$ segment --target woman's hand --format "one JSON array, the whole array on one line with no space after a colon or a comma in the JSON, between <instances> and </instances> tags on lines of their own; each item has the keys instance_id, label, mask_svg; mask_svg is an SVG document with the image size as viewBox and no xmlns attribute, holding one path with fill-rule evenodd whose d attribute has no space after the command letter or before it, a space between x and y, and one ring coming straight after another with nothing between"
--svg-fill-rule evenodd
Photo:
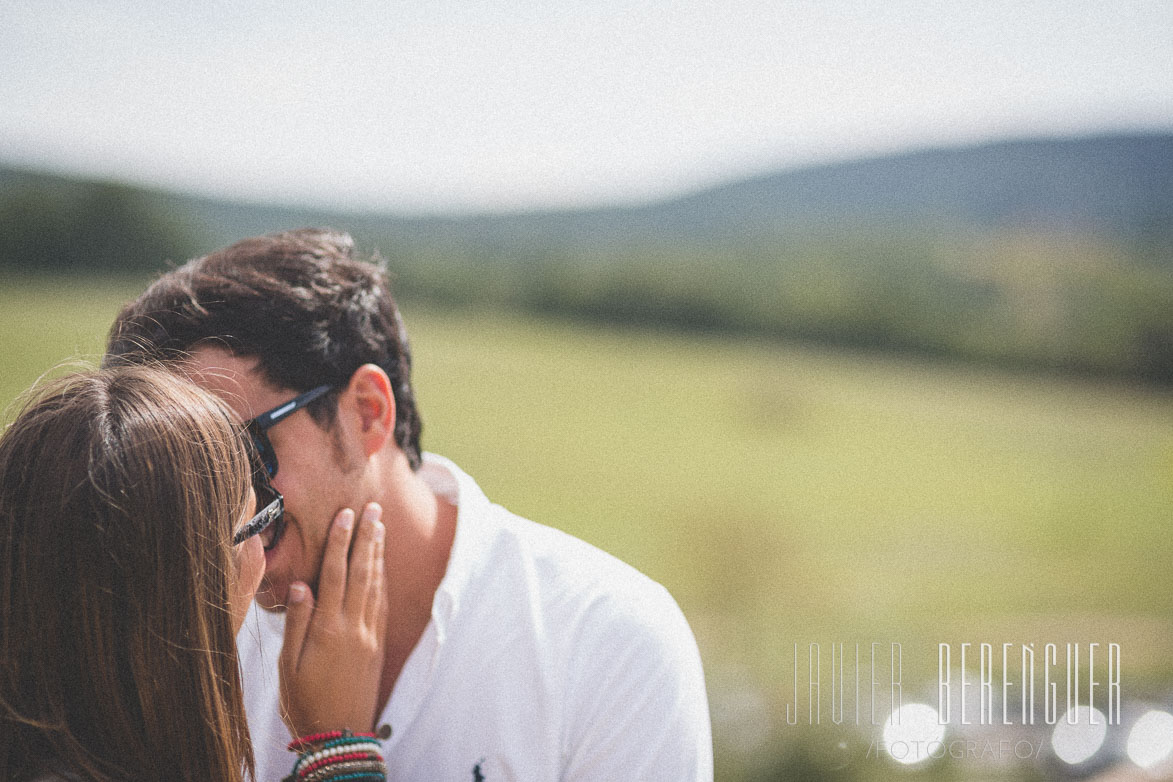
<instances>
[{"instance_id":1,"label":"woman's hand","mask_svg":"<svg viewBox=\"0 0 1173 782\"><path fill-rule=\"evenodd\" d=\"M384 529L379 505L370 502L364 509L348 564L347 555L354 524L354 512L348 508L337 513L329 533L320 574L316 602L307 585L297 582L290 587L283 647L278 659L283 717L293 736L347 728L358 733L372 730L383 660L383 646L386 615L383 576Z\"/></svg>"}]
</instances>

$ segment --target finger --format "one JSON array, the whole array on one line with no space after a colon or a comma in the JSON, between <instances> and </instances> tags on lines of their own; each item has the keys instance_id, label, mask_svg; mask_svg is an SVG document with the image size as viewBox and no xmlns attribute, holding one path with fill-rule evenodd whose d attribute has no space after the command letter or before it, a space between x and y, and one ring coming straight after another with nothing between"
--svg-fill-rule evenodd
<instances>
[{"instance_id":1,"label":"finger","mask_svg":"<svg viewBox=\"0 0 1173 782\"><path fill-rule=\"evenodd\" d=\"M287 676L296 672L312 615L314 599L308 587L300 582L295 582L289 587L288 605L286 610L284 639L279 658L279 666Z\"/></svg>"},{"instance_id":2,"label":"finger","mask_svg":"<svg viewBox=\"0 0 1173 782\"><path fill-rule=\"evenodd\" d=\"M361 621L375 571L374 561L376 541L382 534L382 525L380 520L382 509L377 503L368 503L363 510L356 540L350 556L344 610L348 620Z\"/></svg>"},{"instance_id":3,"label":"finger","mask_svg":"<svg viewBox=\"0 0 1173 782\"><path fill-rule=\"evenodd\" d=\"M384 557L385 545L385 528L381 531L376 529L376 535L374 557L374 570L371 584L364 609L364 623L368 626L373 628L381 645L383 641L383 637L386 592L384 582L385 561Z\"/></svg>"},{"instance_id":4,"label":"finger","mask_svg":"<svg viewBox=\"0 0 1173 782\"><path fill-rule=\"evenodd\" d=\"M341 611L346 588L347 564L347 555L351 540L355 516L353 510L348 508L340 511L336 516L330 530L324 553L319 577L317 599L318 611L328 616L336 615Z\"/></svg>"}]
</instances>

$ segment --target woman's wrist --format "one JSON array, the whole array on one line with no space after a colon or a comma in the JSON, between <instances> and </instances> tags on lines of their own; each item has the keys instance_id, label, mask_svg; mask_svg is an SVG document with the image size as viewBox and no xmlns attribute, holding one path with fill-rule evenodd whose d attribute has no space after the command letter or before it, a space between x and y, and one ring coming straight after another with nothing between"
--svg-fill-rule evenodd
<instances>
[{"instance_id":1,"label":"woman's wrist","mask_svg":"<svg viewBox=\"0 0 1173 782\"><path fill-rule=\"evenodd\" d=\"M314 734L295 739L286 747L299 755L286 782L385 782L386 770L379 741L375 735L370 733L353 733L347 729Z\"/></svg>"}]
</instances>

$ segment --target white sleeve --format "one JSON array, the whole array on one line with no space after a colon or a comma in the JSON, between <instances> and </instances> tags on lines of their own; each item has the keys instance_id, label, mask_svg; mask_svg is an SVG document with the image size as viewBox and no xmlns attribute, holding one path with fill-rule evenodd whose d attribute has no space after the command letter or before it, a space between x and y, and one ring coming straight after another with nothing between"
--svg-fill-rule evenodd
<instances>
[{"instance_id":1,"label":"white sleeve","mask_svg":"<svg viewBox=\"0 0 1173 782\"><path fill-rule=\"evenodd\" d=\"M562 782L610 782L658 780L709 782L713 779L711 727L700 656L692 632L674 600L660 585L655 586L640 602L620 605L617 599L602 600L592 607L577 640L571 659L563 749L565 761Z\"/></svg>"}]
</instances>

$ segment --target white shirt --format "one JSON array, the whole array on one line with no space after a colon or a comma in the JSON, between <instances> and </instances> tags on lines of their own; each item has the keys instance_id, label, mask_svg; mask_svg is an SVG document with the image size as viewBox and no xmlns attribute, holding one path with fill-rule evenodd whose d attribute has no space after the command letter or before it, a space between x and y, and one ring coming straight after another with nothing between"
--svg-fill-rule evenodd
<instances>
[{"instance_id":1,"label":"white shirt","mask_svg":"<svg viewBox=\"0 0 1173 782\"><path fill-rule=\"evenodd\" d=\"M446 459L426 453L420 473L436 493L458 506L456 532L447 570L434 598L430 622L406 662L378 724L390 724L393 735L382 743L390 780L474 782L525 781L711 780L713 771L710 724L701 663L694 638L677 605L664 588L621 561L565 533L525 520L488 501L474 481ZM245 699L260 782L277 780L288 774L296 757L284 748L291 738L278 713L277 657L282 643L283 615L266 613L254 604L238 638L244 677Z\"/></svg>"}]
</instances>

